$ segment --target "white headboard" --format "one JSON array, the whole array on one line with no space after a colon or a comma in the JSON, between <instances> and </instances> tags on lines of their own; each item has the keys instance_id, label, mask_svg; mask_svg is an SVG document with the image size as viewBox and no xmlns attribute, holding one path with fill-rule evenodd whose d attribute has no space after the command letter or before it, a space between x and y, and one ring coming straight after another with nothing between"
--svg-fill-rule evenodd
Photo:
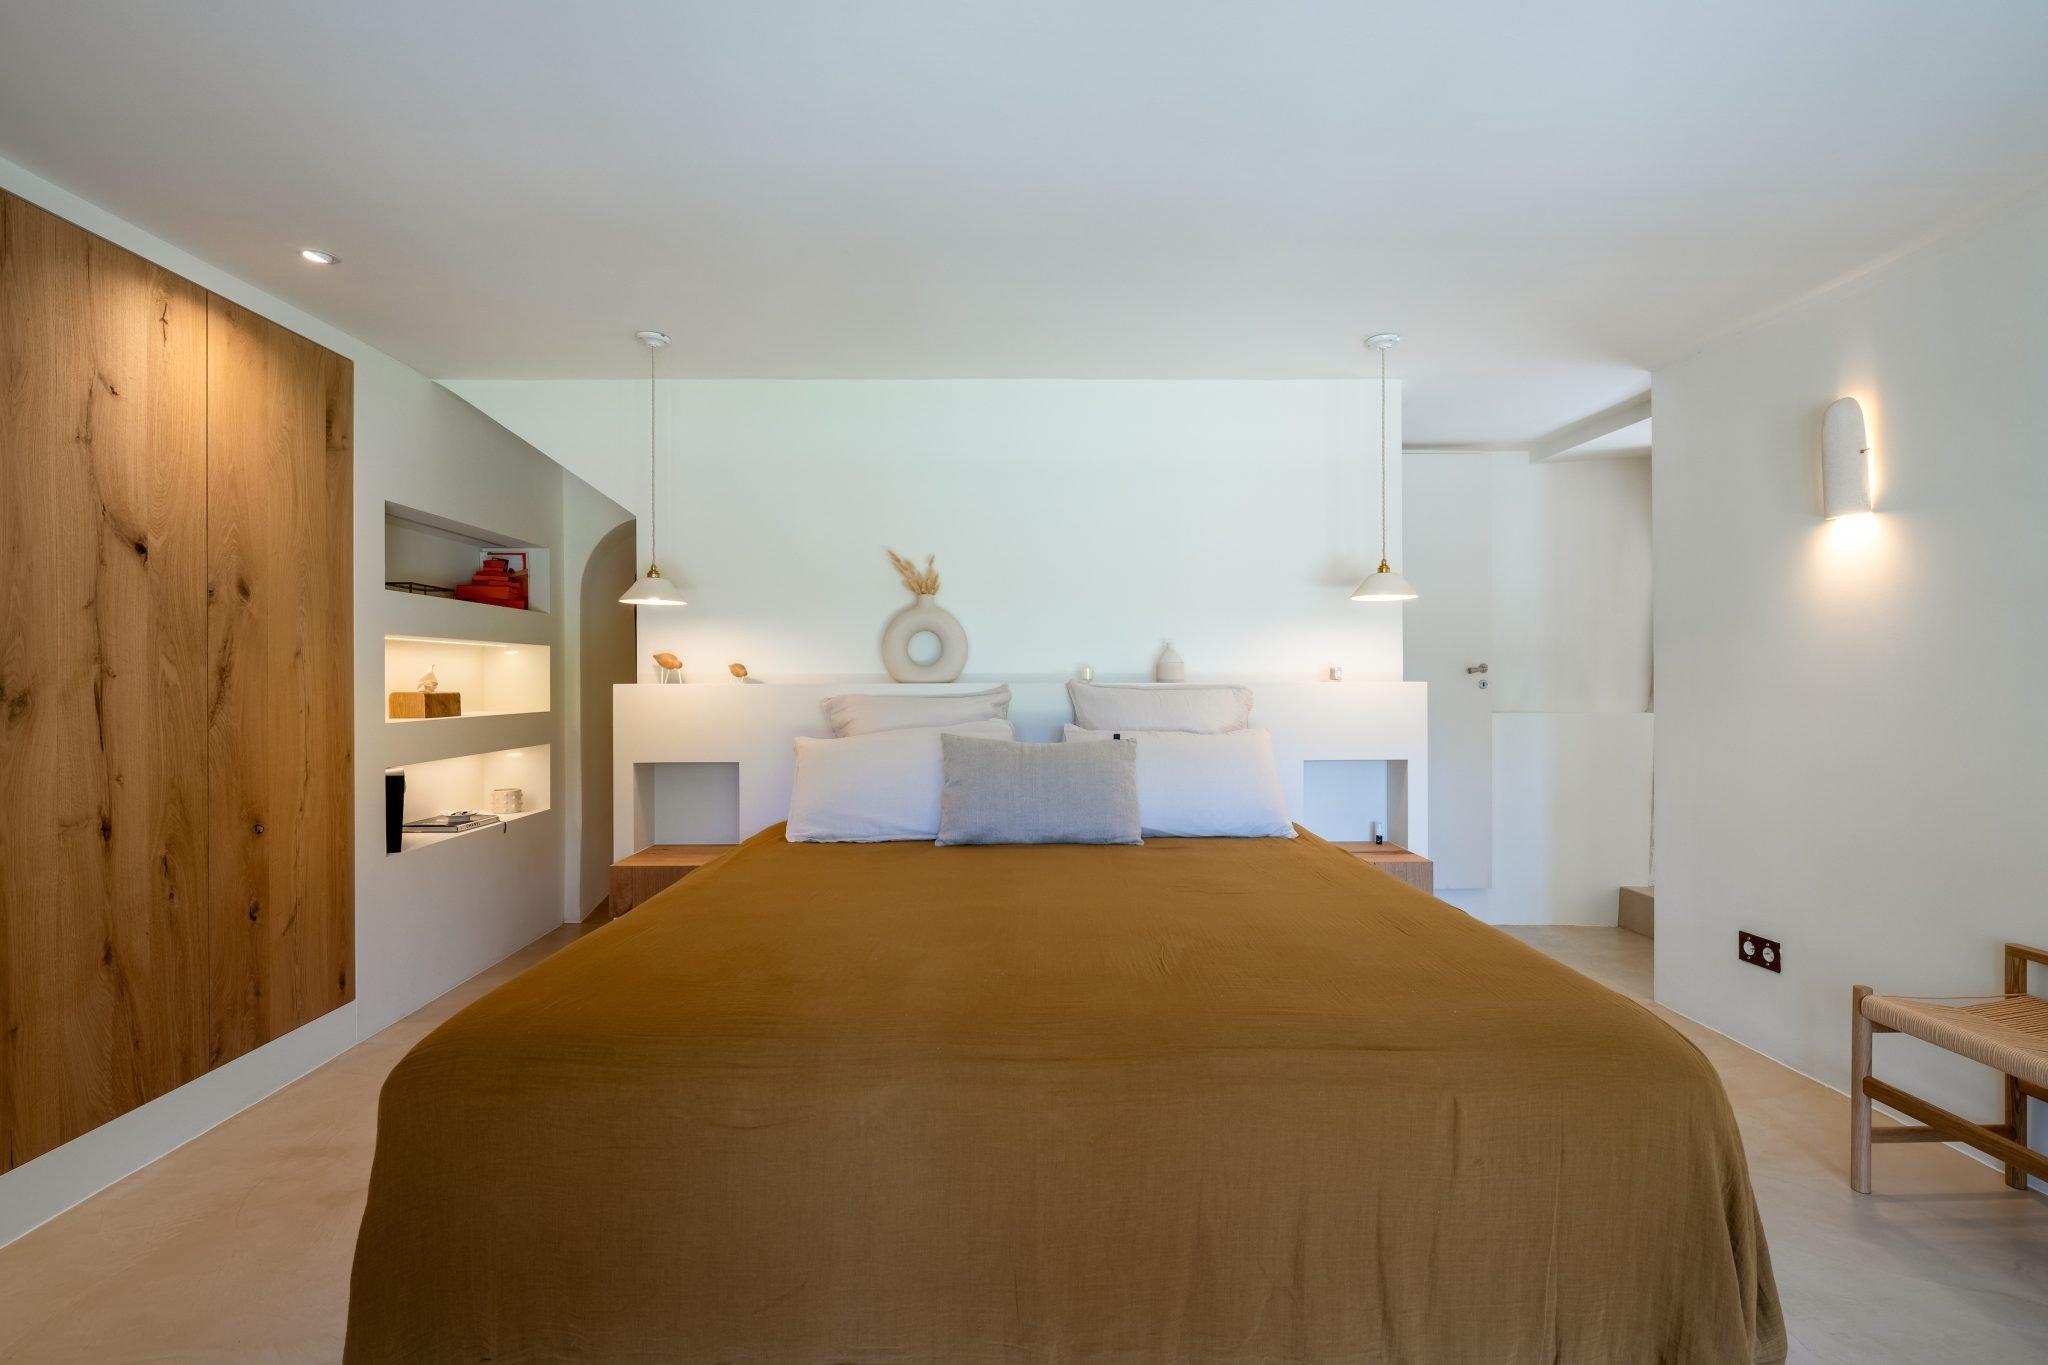
<instances>
[{"instance_id":1,"label":"white headboard","mask_svg":"<svg viewBox=\"0 0 2048 1365\"><path fill-rule=\"evenodd\" d=\"M794 736L829 736L821 699L848 692L934 695L981 690L1006 681L1012 690L1011 719L1020 740L1052 740L1072 718L1063 677L991 678L947 684L910 684L840 679L756 683L735 681L616 685L614 711L614 856L622 858L657 840L661 765L697 765L712 778L701 790L728 808L712 818L722 831L687 831L666 841L715 842L719 836L744 838L787 817L792 779ZM1252 724L1271 731L1282 783L1294 818L1309 825L1305 793L1308 762L1385 763L1387 837L1418 852L1427 853L1427 684L1401 681L1316 681L1236 676L1189 680L1242 683L1254 689Z\"/></svg>"}]
</instances>

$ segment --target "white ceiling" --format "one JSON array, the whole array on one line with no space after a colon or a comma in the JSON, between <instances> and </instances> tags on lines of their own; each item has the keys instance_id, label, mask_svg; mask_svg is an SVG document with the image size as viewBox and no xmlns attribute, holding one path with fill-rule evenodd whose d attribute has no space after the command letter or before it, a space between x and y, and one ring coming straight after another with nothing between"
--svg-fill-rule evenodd
<instances>
[{"instance_id":1,"label":"white ceiling","mask_svg":"<svg viewBox=\"0 0 2048 1365\"><path fill-rule=\"evenodd\" d=\"M590 377L641 373L636 327L674 332L667 374L734 376L1323 377L1369 371L1362 333L1400 329L1411 443L1520 443L1641 391L1647 370L1911 240L2048 179L2048 5L2038 0L1717 0L1713 3L1205 3L1165 0L739 3L335 0L186 4L10 0L0 10L0 153L440 377ZM343 257L324 271L296 258L311 243Z\"/></svg>"}]
</instances>

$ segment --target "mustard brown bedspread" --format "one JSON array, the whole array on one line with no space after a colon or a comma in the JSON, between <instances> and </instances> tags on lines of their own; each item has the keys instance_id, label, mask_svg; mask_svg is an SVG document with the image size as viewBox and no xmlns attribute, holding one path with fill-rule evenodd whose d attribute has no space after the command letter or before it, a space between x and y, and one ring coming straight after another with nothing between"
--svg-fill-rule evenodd
<instances>
[{"instance_id":1,"label":"mustard brown bedspread","mask_svg":"<svg viewBox=\"0 0 2048 1365\"><path fill-rule=\"evenodd\" d=\"M1425 1365L1718 1365L1783 1359L1785 1333L1737 1128L1716 1075L1701 1054L1649 1011L1317 840L1153 840L1138 848L789 845L777 826L467 1008L419 1043L388 1080L352 1284L346 1359L352 1362L1380 1362Z\"/></svg>"}]
</instances>

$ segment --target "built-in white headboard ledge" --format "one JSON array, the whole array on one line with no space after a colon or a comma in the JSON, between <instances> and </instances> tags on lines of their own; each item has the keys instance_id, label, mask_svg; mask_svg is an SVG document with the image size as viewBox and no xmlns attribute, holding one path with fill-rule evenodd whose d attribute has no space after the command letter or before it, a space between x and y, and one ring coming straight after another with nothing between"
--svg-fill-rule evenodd
<instances>
[{"instance_id":1,"label":"built-in white headboard ledge","mask_svg":"<svg viewBox=\"0 0 2048 1365\"><path fill-rule=\"evenodd\" d=\"M1010 718L1020 740L1056 740L1072 715L1066 691L1069 675L966 676L951 684L904 684L864 677L615 685L614 766L615 856L624 857L654 842L716 842L750 835L787 817L795 736L829 736L822 699L847 691L945 694L1007 684L1012 692ZM1252 724L1271 732L1284 791L1295 819L1334 837L1364 837L1344 811L1310 817L1307 799L1308 763L1384 765L1384 787L1359 798L1384 814L1389 839L1426 854L1428 840L1427 685L1419 682L1348 678L1344 681L1234 674L1190 676L1189 682L1236 683L1253 688Z\"/></svg>"}]
</instances>

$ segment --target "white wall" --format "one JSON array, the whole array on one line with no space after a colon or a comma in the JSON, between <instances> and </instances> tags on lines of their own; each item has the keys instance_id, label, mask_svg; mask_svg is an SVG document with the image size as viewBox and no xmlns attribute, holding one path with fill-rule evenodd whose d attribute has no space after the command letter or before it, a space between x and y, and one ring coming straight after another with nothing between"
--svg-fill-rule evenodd
<instances>
[{"instance_id":1,"label":"white wall","mask_svg":"<svg viewBox=\"0 0 2048 1365\"><path fill-rule=\"evenodd\" d=\"M1429 719L1431 855L1438 895L1450 888L1484 888L1493 885L1493 693L1465 670L1493 657L1493 455L1408 453L1404 464L1404 522L1410 530L1401 570L1422 595L1403 608L1406 677L1430 685Z\"/></svg>"},{"instance_id":2,"label":"white wall","mask_svg":"<svg viewBox=\"0 0 2048 1365\"><path fill-rule=\"evenodd\" d=\"M433 614L463 605L386 593L383 580L383 503L391 501L439 511L544 545L559 532L560 471L540 454L406 366L10 163L0 160L0 186L352 359L355 366L355 523L357 1001L0 1177L0 1244L218 1122L543 933L563 918L563 835L557 812L520 821L499 840L476 836L394 859L383 853L383 768L423 727L384 726L383 634L448 634ZM503 612L523 634L506 637L553 646L556 696L562 695L560 618ZM525 743L521 718L486 718L472 723Z\"/></svg>"},{"instance_id":3,"label":"white wall","mask_svg":"<svg viewBox=\"0 0 2048 1365\"><path fill-rule=\"evenodd\" d=\"M630 532L621 531L620 543L609 538L630 516L629 512L563 469L561 557L567 568L560 598L565 656L563 817L565 822L564 919L582 921L607 897L612 843L612 686L632 680L634 613L616 600L639 574L630 561Z\"/></svg>"},{"instance_id":4,"label":"white wall","mask_svg":"<svg viewBox=\"0 0 2048 1365\"><path fill-rule=\"evenodd\" d=\"M647 653L673 649L691 679L720 676L737 659L761 676L882 675L877 643L884 621L908 599L882 554L885 545L918 559L936 552L943 603L963 621L970 643L969 674L1062 674L1086 662L1105 675L1145 674L1163 639L1172 639L1192 672L1318 673L1334 663L1353 677L1401 677L1400 607L1347 601L1378 556L1377 386L1364 381L1240 382L880 381L662 381L660 565L689 591L689 608L640 612L642 680L653 680ZM647 509L647 395L644 383L565 381L459 381L448 386L638 514ZM1399 551L1399 414L1390 411L1392 528ZM641 555L647 555L648 517L640 515Z\"/></svg>"},{"instance_id":5,"label":"white wall","mask_svg":"<svg viewBox=\"0 0 2048 1365\"><path fill-rule=\"evenodd\" d=\"M1650 460L1642 456L1534 464L1520 453L1410 452L1406 469L1410 576L1423 596L1407 608L1409 677L1431 682L1432 832L1440 896L1492 923L1614 924L1618 887L1649 881L1652 724L1650 701ZM1484 690L1466 666L1487 662Z\"/></svg>"},{"instance_id":6,"label":"white wall","mask_svg":"<svg viewBox=\"0 0 2048 1365\"><path fill-rule=\"evenodd\" d=\"M2039 397L2048 362L2048 199L2038 198L1963 237L1939 242L1655 376L1658 861L1657 998L1672 1007L1832 1085L1846 1083L1851 984L1925 995L1996 990L2002 940L2048 943L2048 884L2039 855L2048 733L2037 691L2048 670L2048 627L2038 566L2048 508L2048 467ZM1819 517L1818 438L1823 407L1845 393L1864 401L1874 447L1877 515L1825 524ZM1996 1113L1995 1081L1987 1070L1889 1036L1878 1041L1878 1072L1961 1113ZM1736 930L1752 929L1785 943L1781 977L1737 962Z\"/></svg>"},{"instance_id":7,"label":"white wall","mask_svg":"<svg viewBox=\"0 0 2048 1365\"><path fill-rule=\"evenodd\" d=\"M1532 463L1517 454L1492 455L1494 649L1491 692L1496 712L1559 713L1640 713L1650 709L1652 588L1651 519L1652 460L1643 456Z\"/></svg>"}]
</instances>

